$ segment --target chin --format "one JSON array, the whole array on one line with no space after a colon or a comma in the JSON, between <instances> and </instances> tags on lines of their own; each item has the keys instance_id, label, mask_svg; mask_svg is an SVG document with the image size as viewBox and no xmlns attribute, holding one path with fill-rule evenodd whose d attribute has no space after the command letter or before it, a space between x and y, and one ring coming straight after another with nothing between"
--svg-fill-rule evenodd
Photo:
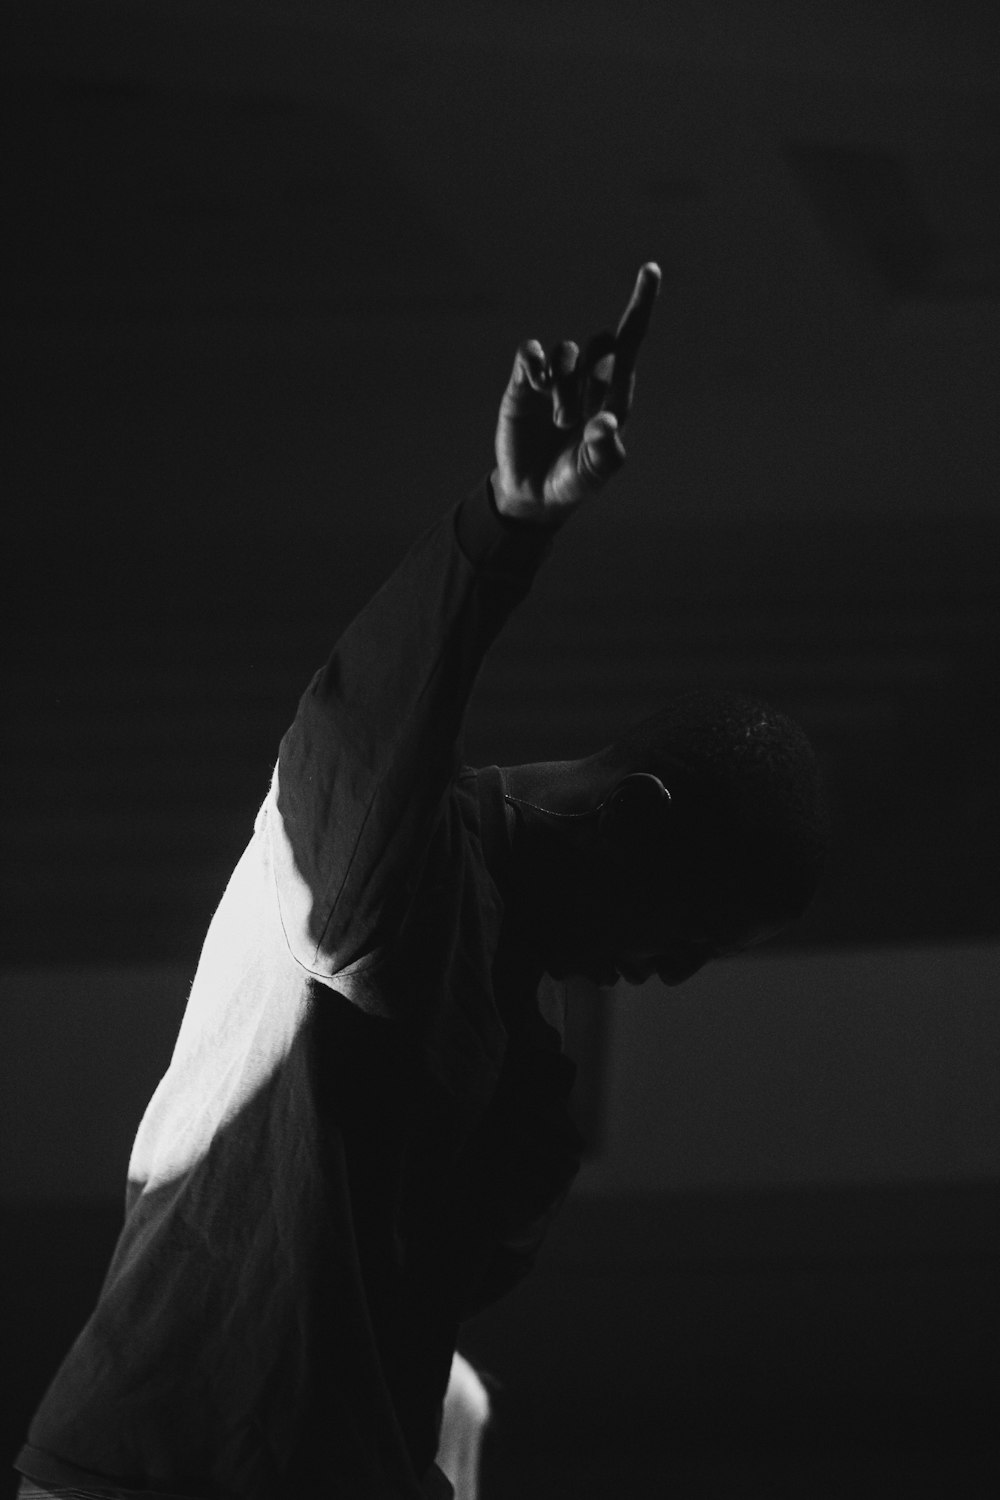
<instances>
[{"instance_id":1,"label":"chin","mask_svg":"<svg viewBox=\"0 0 1000 1500\"><path fill-rule=\"evenodd\" d=\"M613 954L607 951L589 950L581 943L550 950L545 957L545 970L554 980L561 981L579 978L601 987L609 987L615 985L621 977Z\"/></svg>"},{"instance_id":2,"label":"chin","mask_svg":"<svg viewBox=\"0 0 1000 1500\"><path fill-rule=\"evenodd\" d=\"M549 966L547 971L553 979L560 980L581 979L602 988L609 988L617 984L621 976L614 964L607 962L592 961L587 962L554 964Z\"/></svg>"}]
</instances>

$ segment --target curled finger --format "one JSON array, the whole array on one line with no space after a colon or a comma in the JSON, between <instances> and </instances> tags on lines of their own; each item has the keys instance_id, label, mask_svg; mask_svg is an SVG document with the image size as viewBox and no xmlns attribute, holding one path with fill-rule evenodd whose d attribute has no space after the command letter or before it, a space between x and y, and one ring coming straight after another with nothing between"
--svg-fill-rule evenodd
<instances>
[{"instance_id":1,"label":"curled finger","mask_svg":"<svg viewBox=\"0 0 1000 1500\"><path fill-rule=\"evenodd\" d=\"M556 426L562 428L573 428L581 419L580 385L577 371L580 352L577 344L570 340L563 340L552 349L549 363L552 374L553 417Z\"/></svg>"},{"instance_id":2,"label":"curled finger","mask_svg":"<svg viewBox=\"0 0 1000 1500\"><path fill-rule=\"evenodd\" d=\"M547 393L551 389L552 373L539 340L531 339L521 344L517 351L508 389L511 394L516 394L526 384L536 392Z\"/></svg>"},{"instance_id":3,"label":"curled finger","mask_svg":"<svg viewBox=\"0 0 1000 1500\"><path fill-rule=\"evenodd\" d=\"M590 338L581 363L581 378L583 417L588 420L603 408L611 385L611 375L616 346L615 334L608 330L604 330Z\"/></svg>"},{"instance_id":4,"label":"curled finger","mask_svg":"<svg viewBox=\"0 0 1000 1500\"><path fill-rule=\"evenodd\" d=\"M625 463L626 453L619 434L619 423L611 411L602 411L587 424L579 446L577 467L581 478L588 488L599 488Z\"/></svg>"},{"instance_id":5,"label":"curled finger","mask_svg":"<svg viewBox=\"0 0 1000 1500\"><path fill-rule=\"evenodd\" d=\"M634 396L636 379L634 369L629 368L616 357L612 371L609 385L606 391L604 401L605 409L614 414L620 425L624 425L630 414Z\"/></svg>"}]
</instances>

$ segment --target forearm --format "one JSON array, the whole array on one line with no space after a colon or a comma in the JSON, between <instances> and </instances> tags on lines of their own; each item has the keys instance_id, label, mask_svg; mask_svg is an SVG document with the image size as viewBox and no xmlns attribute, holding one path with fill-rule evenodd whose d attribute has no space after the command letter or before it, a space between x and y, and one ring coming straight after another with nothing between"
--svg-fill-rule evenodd
<instances>
[{"instance_id":1,"label":"forearm","mask_svg":"<svg viewBox=\"0 0 1000 1500\"><path fill-rule=\"evenodd\" d=\"M511 610L525 593L548 546L547 531L503 520L493 509L485 484L420 538L400 566L342 635L325 667L313 679L279 753L277 807L281 823L276 858L287 865L288 878L282 883L284 926L295 957L311 969L331 974L361 959L388 939L459 761L461 730L468 698L483 657Z\"/></svg>"}]
</instances>

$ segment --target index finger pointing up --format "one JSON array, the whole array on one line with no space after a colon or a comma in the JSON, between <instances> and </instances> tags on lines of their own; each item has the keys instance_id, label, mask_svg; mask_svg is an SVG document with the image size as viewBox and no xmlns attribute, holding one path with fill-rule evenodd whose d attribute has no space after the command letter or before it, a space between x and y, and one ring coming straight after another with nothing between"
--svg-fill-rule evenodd
<instances>
[{"instance_id":1,"label":"index finger pointing up","mask_svg":"<svg viewBox=\"0 0 1000 1500\"><path fill-rule=\"evenodd\" d=\"M624 423L630 411L634 386L635 368L639 350L648 328L661 282L660 270L656 262L648 262L640 268L629 303L619 323L615 338L615 352L610 389L604 405L617 416L620 423Z\"/></svg>"},{"instance_id":2,"label":"index finger pointing up","mask_svg":"<svg viewBox=\"0 0 1000 1500\"><path fill-rule=\"evenodd\" d=\"M648 329L661 281L661 270L655 262L648 262L640 267L630 300L616 330L617 357L631 369L634 365L639 349Z\"/></svg>"}]
</instances>

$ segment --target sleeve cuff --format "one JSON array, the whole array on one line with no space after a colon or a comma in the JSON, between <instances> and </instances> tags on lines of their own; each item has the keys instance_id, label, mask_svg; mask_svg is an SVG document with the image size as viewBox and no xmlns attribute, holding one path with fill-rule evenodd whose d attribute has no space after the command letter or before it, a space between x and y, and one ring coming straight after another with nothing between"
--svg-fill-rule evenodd
<instances>
[{"instance_id":1,"label":"sleeve cuff","mask_svg":"<svg viewBox=\"0 0 1000 1500\"><path fill-rule=\"evenodd\" d=\"M501 516L496 507L489 475L457 508L455 526L459 546L469 562L478 568L504 573L531 574L538 568L551 549L557 526L545 526Z\"/></svg>"}]
</instances>

